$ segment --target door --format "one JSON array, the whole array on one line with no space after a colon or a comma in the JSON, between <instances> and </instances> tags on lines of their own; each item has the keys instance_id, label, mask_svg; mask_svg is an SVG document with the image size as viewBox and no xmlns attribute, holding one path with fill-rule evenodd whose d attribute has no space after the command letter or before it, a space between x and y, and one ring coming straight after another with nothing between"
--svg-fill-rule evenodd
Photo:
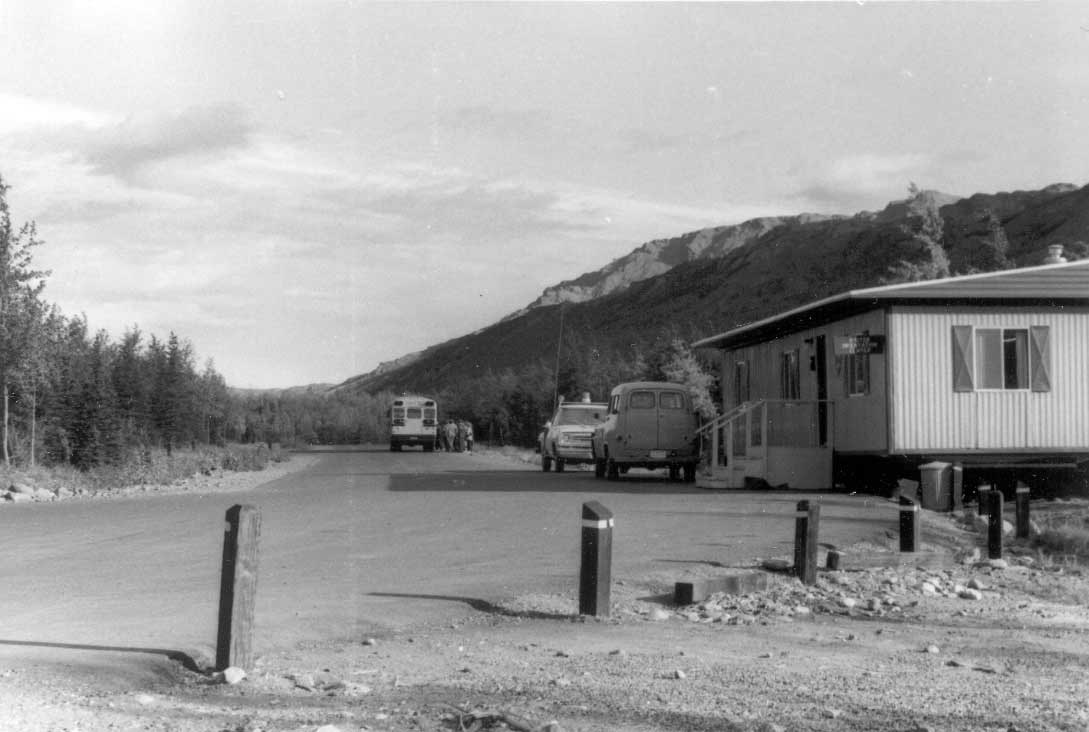
<instances>
[{"instance_id":1,"label":"door","mask_svg":"<svg viewBox=\"0 0 1089 732\"><path fill-rule=\"evenodd\" d=\"M658 448L666 450L679 450L694 438L694 421L687 396L682 390L661 390L658 397L659 416L658 421Z\"/></svg>"},{"instance_id":2,"label":"door","mask_svg":"<svg viewBox=\"0 0 1089 732\"><path fill-rule=\"evenodd\" d=\"M823 447L827 446L828 436L828 390L826 335L817 335L814 344L815 372L817 384L816 394L819 401L818 406L818 428L819 446Z\"/></svg>"},{"instance_id":3,"label":"door","mask_svg":"<svg viewBox=\"0 0 1089 732\"><path fill-rule=\"evenodd\" d=\"M628 396L626 415L627 429L622 431L628 435L628 447L639 450L652 450L658 448L658 423L657 392L652 390L640 389L631 392Z\"/></svg>"}]
</instances>

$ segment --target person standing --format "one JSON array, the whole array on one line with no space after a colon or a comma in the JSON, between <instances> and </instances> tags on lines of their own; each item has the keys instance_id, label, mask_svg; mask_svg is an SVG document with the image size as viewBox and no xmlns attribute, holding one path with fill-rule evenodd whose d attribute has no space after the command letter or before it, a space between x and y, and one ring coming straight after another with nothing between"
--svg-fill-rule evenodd
<instances>
[{"instance_id":1,"label":"person standing","mask_svg":"<svg viewBox=\"0 0 1089 732\"><path fill-rule=\"evenodd\" d=\"M466 447L468 452L472 453L473 450L474 436L473 426L472 426L471 422L466 421Z\"/></svg>"},{"instance_id":2,"label":"person standing","mask_svg":"<svg viewBox=\"0 0 1089 732\"><path fill-rule=\"evenodd\" d=\"M446 451L450 452L455 450L457 434L457 430L453 420L448 418L444 426L445 446Z\"/></svg>"},{"instance_id":3,"label":"person standing","mask_svg":"<svg viewBox=\"0 0 1089 732\"><path fill-rule=\"evenodd\" d=\"M466 430L467 422L464 420L458 420L457 425L457 451L462 452L466 451L467 441L467 428Z\"/></svg>"}]
</instances>

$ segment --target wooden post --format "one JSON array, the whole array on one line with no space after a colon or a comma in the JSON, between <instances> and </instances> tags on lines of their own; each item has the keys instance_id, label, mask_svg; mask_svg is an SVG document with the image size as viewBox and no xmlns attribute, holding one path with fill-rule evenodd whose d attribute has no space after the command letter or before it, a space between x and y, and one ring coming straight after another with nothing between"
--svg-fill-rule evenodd
<instances>
[{"instance_id":1,"label":"wooden post","mask_svg":"<svg viewBox=\"0 0 1089 732\"><path fill-rule=\"evenodd\" d=\"M958 511L963 510L963 478L964 472L962 463L954 463L952 470L952 494L953 510Z\"/></svg>"},{"instance_id":2,"label":"wooden post","mask_svg":"<svg viewBox=\"0 0 1089 732\"><path fill-rule=\"evenodd\" d=\"M251 670L253 662L252 637L258 565L258 541L260 533L260 513L256 507L248 505L233 505L226 513L216 654L216 668L221 670L232 666Z\"/></svg>"},{"instance_id":3,"label":"wooden post","mask_svg":"<svg viewBox=\"0 0 1089 732\"><path fill-rule=\"evenodd\" d=\"M1019 481L1016 488L1015 498L1016 520L1016 536L1019 538L1028 538L1030 534L1030 487Z\"/></svg>"},{"instance_id":4,"label":"wooden post","mask_svg":"<svg viewBox=\"0 0 1089 732\"><path fill-rule=\"evenodd\" d=\"M900 541L900 551L913 553L918 551L920 545L921 523L919 519L919 504L912 500L901 497L899 509Z\"/></svg>"},{"instance_id":5,"label":"wooden post","mask_svg":"<svg viewBox=\"0 0 1089 732\"><path fill-rule=\"evenodd\" d=\"M836 550L829 550L826 556L826 569L833 571L839 570L841 566L842 553Z\"/></svg>"},{"instance_id":6,"label":"wooden post","mask_svg":"<svg viewBox=\"0 0 1089 732\"><path fill-rule=\"evenodd\" d=\"M817 570L817 556L820 504L807 501L800 501L797 505L794 557L795 574L804 584L815 585Z\"/></svg>"},{"instance_id":7,"label":"wooden post","mask_svg":"<svg viewBox=\"0 0 1089 732\"><path fill-rule=\"evenodd\" d=\"M1003 496L1000 490L990 490L987 495L987 502L989 515L988 534L988 556L992 559L1002 558Z\"/></svg>"},{"instance_id":8,"label":"wooden post","mask_svg":"<svg viewBox=\"0 0 1089 732\"><path fill-rule=\"evenodd\" d=\"M977 487L978 502L977 505L977 511L979 516L984 517L988 515L989 507L989 502L987 497L993 487L989 484L982 484Z\"/></svg>"},{"instance_id":9,"label":"wooden post","mask_svg":"<svg viewBox=\"0 0 1089 732\"><path fill-rule=\"evenodd\" d=\"M610 612L612 535L614 523L612 512L595 500L583 504L582 513L580 580L579 587L579 613L583 615L591 615L599 617L608 617Z\"/></svg>"}]
</instances>

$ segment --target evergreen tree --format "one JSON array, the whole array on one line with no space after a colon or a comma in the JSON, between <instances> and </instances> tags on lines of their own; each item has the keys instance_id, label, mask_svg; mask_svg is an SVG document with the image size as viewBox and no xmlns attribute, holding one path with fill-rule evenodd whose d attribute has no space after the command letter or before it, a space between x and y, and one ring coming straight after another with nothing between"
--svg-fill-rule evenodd
<instances>
[{"instance_id":1,"label":"evergreen tree","mask_svg":"<svg viewBox=\"0 0 1089 732\"><path fill-rule=\"evenodd\" d=\"M40 299L49 272L32 269L32 249L42 243L37 237L36 225L30 221L17 230L13 225L6 195L9 188L0 177L0 386L2 405L2 416L0 420L0 440L5 465L10 465L10 414L9 395L13 378L32 361L33 346L45 309Z\"/></svg>"}]
</instances>

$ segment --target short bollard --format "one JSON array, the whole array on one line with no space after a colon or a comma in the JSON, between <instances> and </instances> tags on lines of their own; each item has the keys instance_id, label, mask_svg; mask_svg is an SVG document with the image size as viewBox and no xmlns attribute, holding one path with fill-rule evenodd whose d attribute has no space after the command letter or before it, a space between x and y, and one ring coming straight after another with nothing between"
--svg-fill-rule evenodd
<instances>
[{"instance_id":1,"label":"short bollard","mask_svg":"<svg viewBox=\"0 0 1089 732\"><path fill-rule=\"evenodd\" d=\"M612 512L595 500L582 504L581 559L579 591L579 614L601 617L609 617L610 611L612 534L614 523Z\"/></svg>"},{"instance_id":2,"label":"short bollard","mask_svg":"<svg viewBox=\"0 0 1089 732\"><path fill-rule=\"evenodd\" d=\"M805 584L815 584L817 572L817 556L820 504L807 501L800 501L797 505L794 557L795 574Z\"/></svg>"},{"instance_id":3,"label":"short bollard","mask_svg":"<svg viewBox=\"0 0 1089 732\"><path fill-rule=\"evenodd\" d=\"M988 556L992 559L998 559L1002 558L1003 522L1003 496L1001 491L993 490L988 492L987 499L987 506L989 515L988 524Z\"/></svg>"},{"instance_id":4,"label":"short bollard","mask_svg":"<svg viewBox=\"0 0 1089 732\"><path fill-rule=\"evenodd\" d=\"M1028 538L1030 534L1030 487L1019 481L1016 488L1015 500L1016 520L1016 536L1019 538Z\"/></svg>"},{"instance_id":5,"label":"short bollard","mask_svg":"<svg viewBox=\"0 0 1089 732\"><path fill-rule=\"evenodd\" d=\"M832 571L837 571L841 568L842 558L842 552L835 550L828 550L826 557L826 569Z\"/></svg>"},{"instance_id":6,"label":"short bollard","mask_svg":"<svg viewBox=\"0 0 1089 732\"><path fill-rule=\"evenodd\" d=\"M919 551L921 530L920 511L918 503L909 499L901 497L899 508L900 551L912 553Z\"/></svg>"},{"instance_id":7,"label":"short bollard","mask_svg":"<svg viewBox=\"0 0 1089 732\"><path fill-rule=\"evenodd\" d=\"M260 533L260 513L256 507L249 505L235 505L227 510L223 554L216 654L216 668L220 670L233 666L251 670L253 661L252 636L258 564L258 541Z\"/></svg>"}]
</instances>

